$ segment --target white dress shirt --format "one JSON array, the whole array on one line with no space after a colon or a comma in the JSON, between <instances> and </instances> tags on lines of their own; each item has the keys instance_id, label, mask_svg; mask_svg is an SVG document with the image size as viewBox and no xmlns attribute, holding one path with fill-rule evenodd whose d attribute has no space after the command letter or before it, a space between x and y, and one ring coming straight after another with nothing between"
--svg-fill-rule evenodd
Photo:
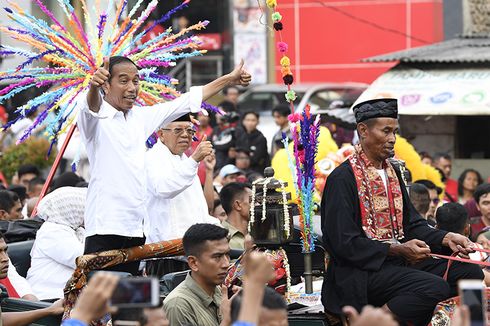
<instances>
[{"instance_id":1,"label":"white dress shirt","mask_svg":"<svg viewBox=\"0 0 490 326\"><path fill-rule=\"evenodd\" d=\"M19 296L21 298L28 294L33 295L34 293L30 285L26 279L18 273L15 267L12 263L10 259L9 260L9 266L7 276L10 282L15 290Z\"/></svg>"},{"instance_id":2,"label":"white dress shirt","mask_svg":"<svg viewBox=\"0 0 490 326\"><path fill-rule=\"evenodd\" d=\"M210 223L219 224L219 220L209 215L207 205L199 178L197 174L198 163L184 154L181 156L172 154L165 145L158 141L153 148L146 153L147 167L147 182L148 186L147 201L148 218L144 222L145 227L146 243L152 243L167 240L182 238L186 230L195 223Z\"/></svg>"},{"instance_id":3,"label":"white dress shirt","mask_svg":"<svg viewBox=\"0 0 490 326\"><path fill-rule=\"evenodd\" d=\"M32 288L33 293L41 300L59 298L63 297L63 290L67 282L72 275L76 267L75 261L77 257L82 255L84 251L84 243L80 241L75 230L68 226L46 221L38 231L36 237L31 253L31 266L28 271L27 276L27 280Z\"/></svg>"},{"instance_id":4,"label":"white dress shirt","mask_svg":"<svg viewBox=\"0 0 490 326\"><path fill-rule=\"evenodd\" d=\"M379 175L383 181L384 187L385 187L385 191L388 192L388 182L386 173L384 169L378 169L376 170Z\"/></svg>"},{"instance_id":5,"label":"white dress shirt","mask_svg":"<svg viewBox=\"0 0 490 326\"><path fill-rule=\"evenodd\" d=\"M143 237L143 221L147 215L145 204L146 183L145 178L145 156L146 148L145 143L148 138L160 125L173 120L189 112L199 112L202 100L202 87L192 87L189 92L172 101L145 107L135 107L125 115L103 100L99 113L95 113L89 110L85 94L79 102L80 110L78 121L78 127L85 145L90 166L90 179L86 205L85 218L86 236L99 235L116 235L130 237Z\"/></svg>"}]
</instances>

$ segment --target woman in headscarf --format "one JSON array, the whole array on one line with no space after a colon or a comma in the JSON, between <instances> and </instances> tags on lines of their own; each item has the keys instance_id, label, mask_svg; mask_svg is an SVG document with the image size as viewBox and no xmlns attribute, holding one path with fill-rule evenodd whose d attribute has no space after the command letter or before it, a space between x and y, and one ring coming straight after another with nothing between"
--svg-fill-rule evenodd
<instances>
[{"instance_id":1,"label":"woman in headscarf","mask_svg":"<svg viewBox=\"0 0 490 326\"><path fill-rule=\"evenodd\" d=\"M62 187L55 190L42 199L38 207L38 216L45 221L37 233L35 242L31 251L31 266L27 274L27 279L37 297L41 300L55 299L63 297L63 289L76 267L75 259L82 255L84 250L84 220L85 200L88 188Z\"/></svg>"}]
</instances>

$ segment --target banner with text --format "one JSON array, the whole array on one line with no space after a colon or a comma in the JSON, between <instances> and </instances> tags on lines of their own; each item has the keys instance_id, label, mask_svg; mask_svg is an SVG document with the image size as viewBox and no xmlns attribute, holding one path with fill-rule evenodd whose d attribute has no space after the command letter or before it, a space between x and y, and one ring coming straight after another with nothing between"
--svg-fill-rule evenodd
<instances>
[{"instance_id":1,"label":"banner with text","mask_svg":"<svg viewBox=\"0 0 490 326\"><path fill-rule=\"evenodd\" d=\"M358 99L355 103L377 98L398 98L399 114L406 115L490 115L490 69L444 69L422 70L410 68L394 68L385 73L375 80L371 85Z\"/></svg>"}]
</instances>

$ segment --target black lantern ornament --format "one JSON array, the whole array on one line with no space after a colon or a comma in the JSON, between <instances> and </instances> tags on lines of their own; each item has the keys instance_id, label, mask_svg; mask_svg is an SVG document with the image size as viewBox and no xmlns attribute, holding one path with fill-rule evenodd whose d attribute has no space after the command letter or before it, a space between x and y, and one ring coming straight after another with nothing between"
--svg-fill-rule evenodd
<instances>
[{"instance_id":1,"label":"black lantern ornament","mask_svg":"<svg viewBox=\"0 0 490 326\"><path fill-rule=\"evenodd\" d=\"M287 201L291 199L291 194L286 192L285 188L288 184L274 178L274 171L270 166L264 170L265 178L256 180L252 186L252 190L250 210L249 232L253 238L255 243L260 246L279 246L293 241L293 222L292 213Z\"/></svg>"}]
</instances>

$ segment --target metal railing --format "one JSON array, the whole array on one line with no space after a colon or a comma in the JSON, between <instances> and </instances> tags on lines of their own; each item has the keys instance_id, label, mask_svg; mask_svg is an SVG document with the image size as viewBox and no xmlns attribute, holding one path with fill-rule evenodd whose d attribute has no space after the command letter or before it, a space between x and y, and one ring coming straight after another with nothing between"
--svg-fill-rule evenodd
<instances>
[{"instance_id":1,"label":"metal railing","mask_svg":"<svg viewBox=\"0 0 490 326\"><path fill-rule=\"evenodd\" d=\"M184 92L189 90L192 85L203 85L223 75L223 56L219 55L207 55L205 56L188 58L179 62L176 66L172 68L168 74L172 77L178 79L179 83L176 87L178 91Z\"/></svg>"}]
</instances>

